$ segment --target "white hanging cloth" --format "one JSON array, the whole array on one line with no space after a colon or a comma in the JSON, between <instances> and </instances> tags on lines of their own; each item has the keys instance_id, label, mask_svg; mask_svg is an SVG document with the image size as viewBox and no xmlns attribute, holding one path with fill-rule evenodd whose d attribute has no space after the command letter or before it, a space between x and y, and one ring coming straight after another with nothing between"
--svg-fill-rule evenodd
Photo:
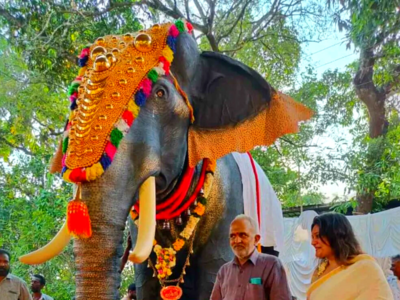
<instances>
[{"instance_id":1,"label":"white hanging cloth","mask_svg":"<svg viewBox=\"0 0 400 300\"><path fill-rule=\"evenodd\" d=\"M257 162L253 160L258 181L260 204L259 213L258 215L257 200L257 183L255 174L253 170L252 159L247 153L243 154L234 152L236 153L232 153L240 171L241 175L243 189L244 209L244 214L253 218L257 223L260 218L260 222L259 226L261 238L260 242L263 247L274 247L274 250L281 252L283 249L284 240L283 235L283 216L281 204L267 177L262 169Z\"/></svg>"}]
</instances>

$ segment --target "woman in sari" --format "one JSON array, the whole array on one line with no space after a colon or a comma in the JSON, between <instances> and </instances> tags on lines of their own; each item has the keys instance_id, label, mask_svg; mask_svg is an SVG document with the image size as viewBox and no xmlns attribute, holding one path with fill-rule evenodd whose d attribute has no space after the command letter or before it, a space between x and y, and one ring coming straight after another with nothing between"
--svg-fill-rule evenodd
<instances>
[{"instance_id":1,"label":"woman in sari","mask_svg":"<svg viewBox=\"0 0 400 300\"><path fill-rule=\"evenodd\" d=\"M350 223L345 216L335 213L329 213L315 217L312 226L312 244L316 251L316 256L322 261L314 272L312 283L307 292L307 300L313 300L393 300L392 294L383 272L372 256L363 254L360 246L355 236Z\"/></svg>"}]
</instances>

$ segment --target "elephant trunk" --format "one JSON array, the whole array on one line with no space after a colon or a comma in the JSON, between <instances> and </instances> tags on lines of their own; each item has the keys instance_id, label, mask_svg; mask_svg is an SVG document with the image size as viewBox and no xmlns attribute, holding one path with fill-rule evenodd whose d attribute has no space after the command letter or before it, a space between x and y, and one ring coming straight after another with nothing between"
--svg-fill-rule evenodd
<instances>
[{"instance_id":1,"label":"elephant trunk","mask_svg":"<svg viewBox=\"0 0 400 300\"><path fill-rule=\"evenodd\" d=\"M76 268L76 300L110 300L119 299L118 289L121 281L119 271L120 261L123 251L122 243L127 214L116 202L111 199L107 199L101 192L94 187L89 187L89 191L84 189L83 192L83 198L90 195L90 199L87 203L89 209L92 225L92 237L88 239L76 239L74 243L74 249Z\"/></svg>"},{"instance_id":2,"label":"elephant trunk","mask_svg":"<svg viewBox=\"0 0 400 300\"><path fill-rule=\"evenodd\" d=\"M76 279L76 294L77 300L92 300L90 299L103 300L119 299L118 289L120 285L120 276L119 272L120 264L120 259L123 253L122 243L127 214L130 208L126 206L127 201L116 202L103 195L110 195L113 197L120 197L112 191L104 192L96 183L89 183L87 190L87 196L91 197L88 203L92 224L92 237L86 240L76 240L74 244L74 252L76 256L76 266L77 270ZM141 216L139 220L139 234L135 249L131 254L130 259L136 262L143 262L150 254L152 249L156 226L155 215L155 177L149 177L141 186L139 190L139 197L141 200Z\"/></svg>"}]
</instances>

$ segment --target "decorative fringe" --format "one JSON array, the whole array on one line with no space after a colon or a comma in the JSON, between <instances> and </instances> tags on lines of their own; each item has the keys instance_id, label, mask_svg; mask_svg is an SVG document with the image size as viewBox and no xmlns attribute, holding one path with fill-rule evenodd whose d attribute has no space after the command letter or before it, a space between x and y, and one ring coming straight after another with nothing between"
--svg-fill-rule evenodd
<instances>
[{"instance_id":1,"label":"decorative fringe","mask_svg":"<svg viewBox=\"0 0 400 300\"><path fill-rule=\"evenodd\" d=\"M70 234L77 238L88 238L92 236L91 222L87 206L83 201L82 203L81 194L81 188L80 183L77 188L75 199L74 199L68 203L67 212L67 224L68 230Z\"/></svg>"},{"instance_id":2,"label":"decorative fringe","mask_svg":"<svg viewBox=\"0 0 400 300\"><path fill-rule=\"evenodd\" d=\"M127 108L122 114L119 121L116 122L113 129L110 134L109 140L114 147L113 150L109 147L105 149L103 154L99 161L91 166L78 168L71 170L66 166L64 157L61 171L64 180L68 182L72 182L76 183L90 181L94 180L103 174L110 165L121 141L132 125L135 119L138 115L141 107L145 105L147 99L151 94L153 84L157 81L160 76L168 75L170 71L170 66L174 56L176 40L180 33L185 32L191 33L193 29L192 25L186 21L178 20L170 28L165 47L162 51L158 64L149 70L145 77L139 85L137 90L128 104ZM65 129L63 149L63 152L66 156L69 143L68 137L71 126L71 122L74 116L72 111L78 108L76 101L78 97L78 90L87 69L87 64L89 57L91 45L84 48L79 56L78 64L81 68L79 71L79 76L72 82L68 88L68 96L71 102L70 108L71 112L68 122ZM181 94L189 108L190 114L190 120L193 124L194 118L193 109L185 93L179 86L175 78L175 85Z\"/></svg>"}]
</instances>

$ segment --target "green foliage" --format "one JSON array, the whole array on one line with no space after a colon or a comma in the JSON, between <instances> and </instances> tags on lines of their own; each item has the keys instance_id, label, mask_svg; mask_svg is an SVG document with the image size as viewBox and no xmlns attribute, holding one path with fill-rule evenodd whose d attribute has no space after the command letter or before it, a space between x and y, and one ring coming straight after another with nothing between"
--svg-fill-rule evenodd
<instances>
[{"instance_id":1,"label":"green foliage","mask_svg":"<svg viewBox=\"0 0 400 300\"><path fill-rule=\"evenodd\" d=\"M90 17L76 12L83 10L91 10L98 11L100 5L93 6L92 1L60 1L56 2L48 1L33 1L14 0L3 3L1 8L8 12L5 18L0 18L0 25L3 29L0 34L7 38L10 43L23 53L29 68L38 71L44 76L49 87L53 88L58 84L67 85L77 73L76 57L85 45L93 43L96 38L110 34L120 34L139 30L141 27L134 11L130 9L116 9L104 15L96 17Z\"/></svg>"}]
</instances>

